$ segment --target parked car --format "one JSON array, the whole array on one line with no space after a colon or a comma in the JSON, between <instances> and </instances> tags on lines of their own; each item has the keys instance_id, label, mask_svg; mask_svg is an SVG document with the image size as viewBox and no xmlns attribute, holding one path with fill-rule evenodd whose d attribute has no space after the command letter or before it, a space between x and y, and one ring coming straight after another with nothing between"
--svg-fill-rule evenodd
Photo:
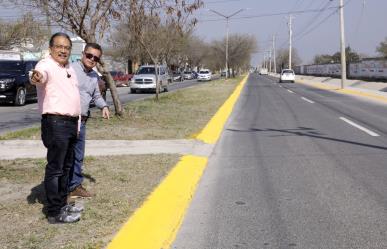
<instances>
[{"instance_id":1,"label":"parked car","mask_svg":"<svg viewBox=\"0 0 387 249\"><path fill-rule=\"evenodd\" d=\"M199 74L195 71L192 71L193 79L197 79L198 75Z\"/></svg>"},{"instance_id":2,"label":"parked car","mask_svg":"<svg viewBox=\"0 0 387 249\"><path fill-rule=\"evenodd\" d=\"M198 76L198 81L210 81L212 78L212 74L210 70L206 69L203 69L199 71Z\"/></svg>"},{"instance_id":3,"label":"parked car","mask_svg":"<svg viewBox=\"0 0 387 249\"><path fill-rule=\"evenodd\" d=\"M182 73L178 72L173 72L172 75L173 82L182 82L184 79L184 75Z\"/></svg>"},{"instance_id":4,"label":"parked car","mask_svg":"<svg viewBox=\"0 0 387 249\"><path fill-rule=\"evenodd\" d=\"M108 72L110 73L112 77L115 82L117 87L129 86L129 83L131 79L133 76L132 74L127 74L121 71L112 71Z\"/></svg>"},{"instance_id":5,"label":"parked car","mask_svg":"<svg viewBox=\"0 0 387 249\"><path fill-rule=\"evenodd\" d=\"M266 68L261 68L259 72L260 75L268 75L268 69Z\"/></svg>"},{"instance_id":6,"label":"parked car","mask_svg":"<svg viewBox=\"0 0 387 249\"><path fill-rule=\"evenodd\" d=\"M37 61L27 61L17 60L13 61L9 60L0 61L0 102L10 102L17 106L25 105L26 101L31 100L37 100L37 94L36 87L30 83L29 76L30 73L37 63Z\"/></svg>"},{"instance_id":7,"label":"parked car","mask_svg":"<svg viewBox=\"0 0 387 249\"><path fill-rule=\"evenodd\" d=\"M284 82L288 81L289 82L293 82L294 84L295 78L295 74L293 70L291 69L283 69L281 72L279 82Z\"/></svg>"},{"instance_id":8,"label":"parked car","mask_svg":"<svg viewBox=\"0 0 387 249\"><path fill-rule=\"evenodd\" d=\"M184 79L190 80L194 78L192 71L184 71L183 76L184 74Z\"/></svg>"},{"instance_id":9,"label":"parked car","mask_svg":"<svg viewBox=\"0 0 387 249\"><path fill-rule=\"evenodd\" d=\"M140 67L133 77L131 81L130 88L130 93L134 93L146 91L151 91L156 92L156 84L155 65L145 65ZM168 85L172 82L172 78L169 73L166 65L159 66L157 71L158 75L158 80L160 83L160 91L168 92Z\"/></svg>"}]
</instances>

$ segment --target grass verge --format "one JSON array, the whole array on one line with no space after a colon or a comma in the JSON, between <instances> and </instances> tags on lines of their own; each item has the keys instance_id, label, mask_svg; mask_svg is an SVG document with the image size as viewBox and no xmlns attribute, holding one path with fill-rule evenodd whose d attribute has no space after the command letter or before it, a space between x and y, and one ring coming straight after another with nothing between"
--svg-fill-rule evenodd
<instances>
[{"instance_id":1,"label":"grass verge","mask_svg":"<svg viewBox=\"0 0 387 249\"><path fill-rule=\"evenodd\" d=\"M40 183L44 174L45 159L25 160L0 161L0 225L0 248L44 249L42 248L89 249L104 248L121 226L136 208L140 206L143 201L160 182L177 162L179 155L163 155L120 156L110 157L87 157L85 164L85 186L97 194L95 198L85 201L85 209L81 221L75 224L63 225L49 225L46 220L42 211L44 195L43 189Z\"/></svg>"},{"instance_id":2,"label":"grass verge","mask_svg":"<svg viewBox=\"0 0 387 249\"><path fill-rule=\"evenodd\" d=\"M168 93L160 95L159 102L153 99L149 99L131 102L124 106L124 115L121 117L114 116L109 120L102 119L98 110L93 111L92 116L89 120L87 126L87 139L104 139L133 140L156 139L181 139L188 138L201 130L219 108L230 95L242 77L228 80L218 80ZM0 139L40 139L40 128L30 128L21 131L8 133L0 137Z\"/></svg>"}]
</instances>

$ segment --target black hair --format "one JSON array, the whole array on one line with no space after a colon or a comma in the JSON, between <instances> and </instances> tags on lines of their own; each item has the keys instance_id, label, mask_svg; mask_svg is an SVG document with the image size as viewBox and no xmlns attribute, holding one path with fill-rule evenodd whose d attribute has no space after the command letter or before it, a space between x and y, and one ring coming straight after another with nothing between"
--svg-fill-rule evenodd
<instances>
[{"instance_id":1,"label":"black hair","mask_svg":"<svg viewBox=\"0 0 387 249\"><path fill-rule=\"evenodd\" d=\"M53 34L50 39L49 42L49 46L52 47L54 46L54 39L55 37L59 37L59 36L67 38L70 43L71 48L72 46L72 42L69 36L65 33L61 32L56 32L58 33Z\"/></svg>"},{"instance_id":2,"label":"black hair","mask_svg":"<svg viewBox=\"0 0 387 249\"><path fill-rule=\"evenodd\" d=\"M89 48L91 48L99 50L101 53L102 55L102 49L100 45L96 43L87 43L85 46L84 51L85 51Z\"/></svg>"}]
</instances>

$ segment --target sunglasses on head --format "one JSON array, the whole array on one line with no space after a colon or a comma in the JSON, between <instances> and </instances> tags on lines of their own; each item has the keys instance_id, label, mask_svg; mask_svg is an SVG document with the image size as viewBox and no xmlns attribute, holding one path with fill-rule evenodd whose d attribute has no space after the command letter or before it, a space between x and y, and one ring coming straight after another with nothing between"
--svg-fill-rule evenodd
<instances>
[{"instance_id":1,"label":"sunglasses on head","mask_svg":"<svg viewBox=\"0 0 387 249\"><path fill-rule=\"evenodd\" d=\"M95 62L99 62L100 60L100 58L94 55L89 53L85 53L85 57L88 59L91 59L95 61Z\"/></svg>"}]
</instances>

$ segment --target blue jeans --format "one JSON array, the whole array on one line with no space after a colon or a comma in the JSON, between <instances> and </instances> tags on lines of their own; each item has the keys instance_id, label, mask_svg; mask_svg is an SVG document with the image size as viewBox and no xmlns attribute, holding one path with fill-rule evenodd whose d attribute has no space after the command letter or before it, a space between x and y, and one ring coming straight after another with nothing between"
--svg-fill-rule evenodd
<instances>
[{"instance_id":1,"label":"blue jeans","mask_svg":"<svg viewBox=\"0 0 387 249\"><path fill-rule=\"evenodd\" d=\"M69 192L73 191L76 187L82 184L83 180L82 168L84 159L85 149L86 126L86 122L82 121L81 123L79 136L78 136L74 149L74 161L73 166L70 172L69 181Z\"/></svg>"},{"instance_id":2,"label":"blue jeans","mask_svg":"<svg viewBox=\"0 0 387 249\"><path fill-rule=\"evenodd\" d=\"M43 144L47 149L47 163L45 171L44 183L47 200L47 212L48 216L55 216L59 213L61 208L66 205L67 200L69 173L73 165L74 151L74 146L76 141L78 121L74 120L68 120L68 118L55 115L42 115L41 126L41 132Z\"/></svg>"}]
</instances>

